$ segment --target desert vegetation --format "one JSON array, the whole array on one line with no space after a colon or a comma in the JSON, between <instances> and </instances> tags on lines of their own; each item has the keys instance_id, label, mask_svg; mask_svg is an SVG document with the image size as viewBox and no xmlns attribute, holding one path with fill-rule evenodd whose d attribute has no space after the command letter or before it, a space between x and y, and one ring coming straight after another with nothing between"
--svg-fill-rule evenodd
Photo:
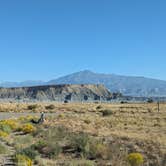
<instances>
[{"instance_id":1,"label":"desert vegetation","mask_svg":"<svg viewBox=\"0 0 166 166\"><path fill-rule=\"evenodd\" d=\"M130 104L117 104L91 103L87 104L73 103L64 104L56 103L0 103L1 118L0 125L0 161L2 166L7 154L11 157L13 162L17 165L23 164L28 166L35 165L43 166L47 165L82 166L151 166L166 166L166 103L160 103L160 112L158 112L156 103ZM45 121L41 124L37 124L31 123L32 119L37 120L40 116L40 112L45 112Z\"/></svg>"}]
</instances>

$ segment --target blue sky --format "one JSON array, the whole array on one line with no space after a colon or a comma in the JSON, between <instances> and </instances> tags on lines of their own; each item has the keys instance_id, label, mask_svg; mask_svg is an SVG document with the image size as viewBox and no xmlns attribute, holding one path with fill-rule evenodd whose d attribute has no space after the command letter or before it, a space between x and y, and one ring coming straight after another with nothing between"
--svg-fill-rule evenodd
<instances>
[{"instance_id":1,"label":"blue sky","mask_svg":"<svg viewBox=\"0 0 166 166\"><path fill-rule=\"evenodd\" d=\"M137 75L162 79L166 80L166 0L75 0L30 0L26 1L20 0L6 0L0 2L0 81L46 80L48 80L74 72L86 69L102 73L112 73L124 75Z\"/></svg>"}]
</instances>

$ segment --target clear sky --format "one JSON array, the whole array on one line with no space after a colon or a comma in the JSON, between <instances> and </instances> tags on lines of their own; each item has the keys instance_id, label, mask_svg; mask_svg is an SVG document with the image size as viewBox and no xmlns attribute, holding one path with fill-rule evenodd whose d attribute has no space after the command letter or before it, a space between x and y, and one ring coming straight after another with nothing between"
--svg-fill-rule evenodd
<instances>
[{"instance_id":1,"label":"clear sky","mask_svg":"<svg viewBox=\"0 0 166 166\"><path fill-rule=\"evenodd\" d=\"M0 81L46 80L49 80L74 72L86 69L102 73L110 73L126 75L137 75L157 78L166 80L166 0L25 0L0 0Z\"/></svg>"}]
</instances>

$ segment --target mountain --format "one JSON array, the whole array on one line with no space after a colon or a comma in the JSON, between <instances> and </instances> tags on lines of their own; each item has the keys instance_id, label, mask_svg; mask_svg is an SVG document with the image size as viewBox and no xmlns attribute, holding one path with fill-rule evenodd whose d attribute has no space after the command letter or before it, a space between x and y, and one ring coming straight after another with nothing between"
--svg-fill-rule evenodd
<instances>
[{"instance_id":1,"label":"mountain","mask_svg":"<svg viewBox=\"0 0 166 166\"><path fill-rule=\"evenodd\" d=\"M49 81L50 82L34 81L27 81L19 83L14 83L8 82L0 83L0 87L25 87L43 85L47 85L68 84L102 84L112 92L120 92L124 95L129 96L133 96L138 97L136 96L145 97L152 97L150 96L157 97L166 97L166 81L148 78L142 77L124 76L112 74L105 74L95 73L91 71L87 70L75 73Z\"/></svg>"},{"instance_id":2,"label":"mountain","mask_svg":"<svg viewBox=\"0 0 166 166\"><path fill-rule=\"evenodd\" d=\"M23 87L36 86L43 85L46 83L42 81L38 81L28 80L30 81L18 82L0 82L0 87L4 87L8 88L13 87Z\"/></svg>"},{"instance_id":3,"label":"mountain","mask_svg":"<svg viewBox=\"0 0 166 166\"><path fill-rule=\"evenodd\" d=\"M124 76L112 74L105 74L95 73L91 71L87 70L75 73L53 80L49 81L48 84L102 84L106 86L111 92L120 92L125 95L130 96L144 96L148 97L153 96L166 96L166 81L148 78L142 77Z\"/></svg>"},{"instance_id":4,"label":"mountain","mask_svg":"<svg viewBox=\"0 0 166 166\"><path fill-rule=\"evenodd\" d=\"M78 102L85 101L107 101L111 99L112 98L112 94L102 85L85 85L81 84L83 85L53 85L47 86L49 85L41 86L28 87L4 88L0 88L0 99L3 100L11 100L30 101L35 101L33 100L42 101L55 101L62 102L67 101L65 102L72 101L80 101Z\"/></svg>"}]
</instances>

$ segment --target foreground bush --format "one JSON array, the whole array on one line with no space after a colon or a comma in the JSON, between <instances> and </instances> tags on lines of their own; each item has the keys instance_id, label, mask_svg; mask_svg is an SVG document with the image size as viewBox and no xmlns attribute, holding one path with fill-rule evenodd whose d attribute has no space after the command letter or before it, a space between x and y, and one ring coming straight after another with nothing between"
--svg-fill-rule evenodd
<instances>
[{"instance_id":1,"label":"foreground bush","mask_svg":"<svg viewBox=\"0 0 166 166\"><path fill-rule=\"evenodd\" d=\"M4 138L8 136L8 133L4 132L5 131L0 131L0 138Z\"/></svg>"},{"instance_id":2,"label":"foreground bush","mask_svg":"<svg viewBox=\"0 0 166 166\"><path fill-rule=\"evenodd\" d=\"M76 133L78 134L73 134L72 137L68 138L70 139L70 144L71 148L73 148L75 152L82 154L80 155L88 159L98 159L96 158L105 159L109 159L110 155L110 149L100 141L97 140L90 137L86 134L82 133Z\"/></svg>"},{"instance_id":3,"label":"foreground bush","mask_svg":"<svg viewBox=\"0 0 166 166\"><path fill-rule=\"evenodd\" d=\"M89 144L89 148L88 157L90 159L95 159L99 158L104 159L109 159L111 155L109 147L104 144L100 141L92 140L92 138Z\"/></svg>"},{"instance_id":4,"label":"foreground bush","mask_svg":"<svg viewBox=\"0 0 166 166\"><path fill-rule=\"evenodd\" d=\"M90 149L89 148L89 139L88 135L83 133L78 133L80 134L74 134L69 138L70 140L70 145L75 151L79 153L85 157L87 157L87 155Z\"/></svg>"},{"instance_id":5,"label":"foreground bush","mask_svg":"<svg viewBox=\"0 0 166 166\"><path fill-rule=\"evenodd\" d=\"M33 144L34 149L38 151L38 152L44 156L49 158L52 159L56 158L62 151L62 149L59 145L59 144L55 142L55 143L44 141L41 141L37 142L34 146Z\"/></svg>"},{"instance_id":6,"label":"foreground bush","mask_svg":"<svg viewBox=\"0 0 166 166\"><path fill-rule=\"evenodd\" d=\"M19 131L21 131L25 134L27 134L32 133L36 131L36 128L31 124L24 124L23 126L19 128Z\"/></svg>"},{"instance_id":7,"label":"foreground bush","mask_svg":"<svg viewBox=\"0 0 166 166\"><path fill-rule=\"evenodd\" d=\"M15 162L17 165L18 166L32 166L32 160L28 157L24 155L19 154L15 156Z\"/></svg>"},{"instance_id":8,"label":"foreground bush","mask_svg":"<svg viewBox=\"0 0 166 166\"><path fill-rule=\"evenodd\" d=\"M9 120L4 120L0 121L0 129L6 132L7 132L7 129L9 133L11 130L16 130L17 129L19 124L18 123L16 120L8 119Z\"/></svg>"},{"instance_id":9,"label":"foreground bush","mask_svg":"<svg viewBox=\"0 0 166 166\"><path fill-rule=\"evenodd\" d=\"M29 146L31 147L28 147L24 149L18 151L17 153L28 157L32 160L34 160L36 157L37 156L40 154L36 151L35 150L33 146Z\"/></svg>"},{"instance_id":10,"label":"foreground bush","mask_svg":"<svg viewBox=\"0 0 166 166\"><path fill-rule=\"evenodd\" d=\"M141 166L139 165L143 164L143 160L144 162L143 157L140 153L132 153L128 155L127 159L128 163L132 166Z\"/></svg>"},{"instance_id":11,"label":"foreground bush","mask_svg":"<svg viewBox=\"0 0 166 166\"><path fill-rule=\"evenodd\" d=\"M6 147L4 145L0 143L0 154L6 154L8 151Z\"/></svg>"}]
</instances>

